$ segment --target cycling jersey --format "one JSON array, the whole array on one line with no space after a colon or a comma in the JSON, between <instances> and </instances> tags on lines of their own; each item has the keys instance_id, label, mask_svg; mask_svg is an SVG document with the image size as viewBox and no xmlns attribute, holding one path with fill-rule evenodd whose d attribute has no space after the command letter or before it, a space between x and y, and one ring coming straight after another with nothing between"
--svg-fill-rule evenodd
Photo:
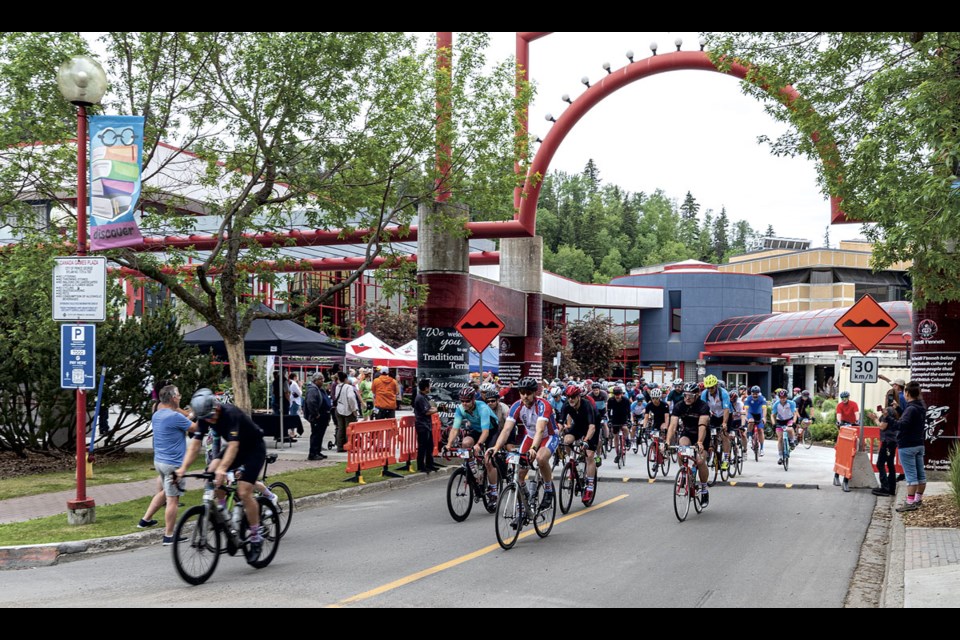
<instances>
[{"instance_id":1,"label":"cycling jersey","mask_svg":"<svg viewBox=\"0 0 960 640\"><path fill-rule=\"evenodd\" d=\"M666 402L671 404L672 407L677 403L683 400L683 392L677 389L672 389L666 398Z\"/></svg>"},{"instance_id":2,"label":"cycling jersey","mask_svg":"<svg viewBox=\"0 0 960 640\"><path fill-rule=\"evenodd\" d=\"M220 405L216 422L209 422L204 419L198 420L198 430L193 434L193 438L203 441L208 432L215 430L226 443L239 442L239 448L230 468L232 471L243 465L245 472L245 478L250 478L249 482L254 482L259 474L265 460L266 448L263 438L263 432L252 420L248 415L233 405ZM218 457L222 457L227 447L222 447Z\"/></svg>"},{"instance_id":3,"label":"cycling jersey","mask_svg":"<svg viewBox=\"0 0 960 640\"><path fill-rule=\"evenodd\" d=\"M473 411L468 411L464 408L462 403L458 404L455 411L453 425L453 429L461 429L464 421L467 421L469 425L467 428L472 431L479 432L493 428L497 432L497 417L485 402L478 402L474 401Z\"/></svg>"},{"instance_id":4,"label":"cycling jersey","mask_svg":"<svg viewBox=\"0 0 960 640\"><path fill-rule=\"evenodd\" d=\"M542 418L548 420L544 433L544 438L555 435L557 431L554 411L547 401L537 398L530 407L525 406L522 400L516 401L511 407L508 415L507 422L513 421L517 424L522 424L528 438L532 438L536 435L537 421Z\"/></svg>"},{"instance_id":5,"label":"cycling jersey","mask_svg":"<svg viewBox=\"0 0 960 640\"><path fill-rule=\"evenodd\" d=\"M859 410L858 404L851 400L838 403L836 412L839 421L853 424L857 424L856 414Z\"/></svg>"},{"instance_id":6,"label":"cycling jersey","mask_svg":"<svg viewBox=\"0 0 960 640\"><path fill-rule=\"evenodd\" d=\"M772 411L776 420L779 421L788 421L793 419L796 411L796 406L794 402L788 399L786 402L776 401L772 407Z\"/></svg>"},{"instance_id":7,"label":"cycling jersey","mask_svg":"<svg viewBox=\"0 0 960 640\"><path fill-rule=\"evenodd\" d=\"M796 406L801 419L810 417L809 410L813 405L811 397L805 398L800 395L800 399L795 401Z\"/></svg>"},{"instance_id":8,"label":"cycling jersey","mask_svg":"<svg viewBox=\"0 0 960 640\"><path fill-rule=\"evenodd\" d=\"M566 426L569 417L572 423L569 432L579 439L585 438L588 432L590 423L595 426L594 433L587 446L590 450L595 451L598 443L599 435L599 429L596 423L596 417L595 410L592 404L581 400L577 409L574 409L569 403L565 406L561 415L561 422Z\"/></svg>"},{"instance_id":9,"label":"cycling jersey","mask_svg":"<svg viewBox=\"0 0 960 640\"><path fill-rule=\"evenodd\" d=\"M705 389L701 394L700 399L708 404L710 410L711 416L718 417L722 417L725 409L729 411L732 409L730 404L729 395L727 391L721 388L718 394L711 394L709 389Z\"/></svg>"},{"instance_id":10,"label":"cycling jersey","mask_svg":"<svg viewBox=\"0 0 960 640\"><path fill-rule=\"evenodd\" d=\"M744 405L746 406L749 416L759 420L763 415L766 404L766 398L761 394L755 397L751 393L744 401Z\"/></svg>"},{"instance_id":11,"label":"cycling jersey","mask_svg":"<svg viewBox=\"0 0 960 640\"><path fill-rule=\"evenodd\" d=\"M554 411L555 415L560 415L565 404L562 398L550 398L549 403Z\"/></svg>"},{"instance_id":12,"label":"cycling jersey","mask_svg":"<svg viewBox=\"0 0 960 640\"><path fill-rule=\"evenodd\" d=\"M688 405L685 401L681 401L675 405L671 414L673 416L678 417L680 426L680 436L689 438L695 445L699 440L699 424L701 416L709 416L709 408L707 404L698 398L696 398L693 403Z\"/></svg>"},{"instance_id":13,"label":"cycling jersey","mask_svg":"<svg viewBox=\"0 0 960 640\"><path fill-rule=\"evenodd\" d=\"M607 401L607 405L608 417L611 425L621 425L628 424L630 420L630 401L621 395L619 401L616 395Z\"/></svg>"},{"instance_id":14,"label":"cycling jersey","mask_svg":"<svg viewBox=\"0 0 960 640\"><path fill-rule=\"evenodd\" d=\"M739 398L735 401L731 401L731 409L730 420L734 425L738 425L742 422L743 404Z\"/></svg>"},{"instance_id":15,"label":"cycling jersey","mask_svg":"<svg viewBox=\"0 0 960 640\"><path fill-rule=\"evenodd\" d=\"M589 393L588 396L593 400L595 404L597 409L602 412L606 409L606 405L609 397L606 391L600 389L598 394Z\"/></svg>"},{"instance_id":16,"label":"cycling jersey","mask_svg":"<svg viewBox=\"0 0 960 640\"><path fill-rule=\"evenodd\" d=\"M643 416L646 410L646 404L641 400L635 400L631 405L630 411L634 417L639 418Z\"/></svg>"},{"instance_id":17,"label":"cycling jersey","mask_svg":"<svg viewBox=\"0 0 960 640\"><path fill-rule=\"evenodd\" d=\"M667 404L663 402L658 403L652 401L646 405L646 411L651 417L649 426L658 428L664 425L666 417L669 413L669 408Z\"/></svg>"}]
</instances>

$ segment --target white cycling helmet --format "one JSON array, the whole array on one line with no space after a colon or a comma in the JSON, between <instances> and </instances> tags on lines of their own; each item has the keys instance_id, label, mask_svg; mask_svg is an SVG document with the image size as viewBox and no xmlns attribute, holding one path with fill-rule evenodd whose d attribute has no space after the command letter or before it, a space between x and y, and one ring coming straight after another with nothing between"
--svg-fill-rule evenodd
<instances>
[{"instance_id":1,"label":"white cycling helmet","mask_svg":"<svg viewBox=\"0 0 960 640\"><path fill-rule=\"evenodd\" d=\"M662 394L662 390L658 387L654 387L649 390L649 392L651 399L656 399L661 398Z\"/></svg>"}]
</instances>

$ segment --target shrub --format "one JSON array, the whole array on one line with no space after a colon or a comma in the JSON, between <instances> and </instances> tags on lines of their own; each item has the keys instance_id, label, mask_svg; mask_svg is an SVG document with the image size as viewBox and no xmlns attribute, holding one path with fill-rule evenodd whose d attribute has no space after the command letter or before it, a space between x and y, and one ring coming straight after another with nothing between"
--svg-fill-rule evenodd
<instances>
[{"instance_id":1,"label":"shrub","mask_svg":"<svg viewBox=\"0 0 960 640\"><path fill-rule=\"evenodd\" d=\"M950 483L951 495L958 509L960 509L960 446L955 444L951 449L950 456L949 483Z\"/></svg>"},{"instance_id":2,"label":"shrub","mask_svg":"<svg viewBox=\"0 0 960 640\"><path fill-rule=\"evenodd\" d=\"M815 441L826 441L835 442L839 433L839 429L833 421L826 422L822 421L812 423L810 430L811 435Z\"/></svg>"},{"instance_id":3,"label":"shrub","mask_svg":"<svg viewBox=\"0 0 960 640\"><path fill-rule=\"evenodd\" d=\"M824 396L816 395L813 398L812 403L813 407L819 410L825 400Z\"/></svg>"}]
</instances>

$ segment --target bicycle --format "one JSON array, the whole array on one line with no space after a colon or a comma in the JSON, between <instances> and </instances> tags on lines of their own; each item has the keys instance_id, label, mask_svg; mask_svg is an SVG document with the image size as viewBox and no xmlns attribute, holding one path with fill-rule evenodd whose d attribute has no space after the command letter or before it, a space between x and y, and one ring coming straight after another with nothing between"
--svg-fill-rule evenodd
<instances>
[{"instance_id":1,"label":"bicycle","mask_svg":"<svg viewBox=\"0 0 960 640\"><path fill-rule=\"evenodd\" d=\"M758 423L751 421L748 423L753 425L751 436L751 448L754 454L755 462L758 462L761 450L760 433L764 431L764 423L762 420Z\"/></svg>"},{"instance_id":2,"label":"bicycle","mask_svg":"<svg viewBox=\"0 0 960 640\"><path fill-rule=\"evenodd\" d=\"M742 474L743 464L744 458L741 441L741 429L738 427L731 426L728 431L731 442L731 449L729 459L729 467L728 474L731 479Z\"/></svg>"},{"instance_id":3,"label":"bicycle","mask_svg":"<svg viewBox=\"0 0 960 640\"><path fill-rule=\"evenodd\" d=\"M283 481L277 481L267 485L268 489L278 497L275 505L280 523L280 536L282 537L288 530L294 509L294 501L291 490ZM271 464L276 462L278 458L278 454L274 453L269 453L266 457L261 480L266 486L267 476L267 467Z\"/></svg>"},{"instance_id":4,"label":"bicycle","mask_svg":"<svg viewBox=\"0 0 960 640\"><path fill-rule=\"evenodd\" d=\"M571 508L573 499L575 495L579 496L584 494L587 486L586 465L586 448L583 442L579 440L570 445L574 454L568 458L561 475L559 502L561 513L566 514ZM597 487L597 479L594 475L594 492L589 501L585 502L585 507L592 506L595 499ZM564 444L557 448L564 448Z\"/></svg>"},{"instance_id":5,"label":"bicycle","mask_svg":"<svg viewBox=\"0 0 960 640\"><path fill-rule=\"evenodd\" d=\"M447 504L451 517L457 522L463 522L469 515L475 502L482 502L487 513L494 513L496 509L495 499L487 493L487 470L482 456L476 456L472 448L466 449L459 448L451 450L444 450L443 457L447 459L454 457L462 459L462 466L451 474L447 489Z\"/></svg>"},{"instance_id":6,"label":"bicycle","mask_svg":"<svg viewBox=\"0 0 960 640\"><path fill-rule=\"evenodd\" d=\"M203 504L189 508L178 521L174 531L173 554L174 565L180 577L189 584L198 585L207 581L212 575L219 561L220 553L226 553L234 557L239 550L248 558L251 543L247 535L249 526L244 508L237 502L230 511L218 506L212 482L204 491ZM280 520L271 501L260 495L256 500L259 510L262 545L260 555L248 564L258 569L268 566L277 553L280 540ZM235 498L236 488L232 472L228 476L230 484L221 488L229 498ZM183 476L203 479L209 482L215 479L215 474L203 472Z\"/></svg>"},{"instance_id":7,"label":"bicycle","mask_svg":"<svg viewBox=\"0 0 960 640\"><path fill-rule=\"evenodd\" d=\"M524 526L533 523L535 531L540 538L545 538L553 528L556 513L557 499L555 493L550 505L543 509L540 508L544 485L535 461L531 461L527 455L515 451L503 453L506 466L514 470L509 483L504 486L497 510L497 516L495 520L495 530L498 542L504 550L509 550L515 545ZM520 482L520 473L521 469L530 469L526 483Z\"/></svg>"},{"instance_id":8,"label":"bicycle","mask_svg":"<svg viewBox=\"0 0 960 640\"><path fill-rule=\"evenodd\" d=\"M650 431L651 441L646 455L648 475L650 479L655 479L659 470L665 478L668 473L671 462L670 455L665 455L660 446L660 436L661 432L659 427L651 427Z\"/></svg>"},{"instance_id":9,"label":"bicycle","mask_svg":"<svg viewBox=\"0 0 960 640\"><path fill-rule=\"evenodd\" d=\"M625 431L626 427L624 426L620 426L617 433L614 436L614 440L616 451L615 460L619 470L625 466L625 457L627 452Z\"/></svg>"},{"instance_id":10,"label":"bicycle","mask_svg":"<svg viewBox=\"0 0 960 640\"><path fill-rule=\"evenodd\" d=\"M810 449L813 443L812 436L810 432L812 420L809 418L804 418L796 429L796 440L798 444L802 443L805 449Z\"/></svg>"},{"instance_id":11,"label":"bicycle","mask_svg":"<svg viewBox=\"0 0 960 640\"><path fill-rule=\"evenodd\" d=\"M681 523L686 520L691 503L698 514L704 510L700 500L700 493L697 479L696 446L676 446L671 448L677 454L679 469L676 478L674 490L674 507L676 516Z\"/></svg>"},{"instance_id":12,"label":"bicycle","mask_svg":"<svg viewBox=\"0 0 960 640\"><path fill-rule=\"evenodd\" d=\"M791 427L793 423L793 420L785 421L777 420L777 428L781 429L782 435L780 446L780 454L782 457L782 464L784 471L788 470L791 447L790 446L790 438L787 429Z\"/></svg>"},{"instance_id":13,"label":"bicycle","mask_svg":"<svg viewBox=\"0 0 960 640\"><path fill-rule=\"evenodd\" d=\"M721 439L718 433L718 427L712 426L709 429L710 440L709 445L706 449L706 462L708 469L712 470L712 476L708 482L708 486L712 487L716 484L718 475L721 481L726 482L729 476L728 469L722 469L722 446Z\"/></svg>"}]
</instances>

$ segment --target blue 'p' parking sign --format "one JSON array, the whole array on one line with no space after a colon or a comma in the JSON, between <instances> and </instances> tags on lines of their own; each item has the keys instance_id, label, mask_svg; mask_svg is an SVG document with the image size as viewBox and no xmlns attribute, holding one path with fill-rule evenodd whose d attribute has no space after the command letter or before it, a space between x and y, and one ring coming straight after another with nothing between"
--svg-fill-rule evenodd
<instances>
[{"instance_id":1,"label":"blue 'p' parking sign","mask_svg":"<svg viewBox=\"0 0 960 640\"><path fill-rule=\"evenodd\" d=\"M91 324L63 324L61 328L61 388L78 389L95 389L95 338L96 326Z\"/></svg>"}]
</instances>

